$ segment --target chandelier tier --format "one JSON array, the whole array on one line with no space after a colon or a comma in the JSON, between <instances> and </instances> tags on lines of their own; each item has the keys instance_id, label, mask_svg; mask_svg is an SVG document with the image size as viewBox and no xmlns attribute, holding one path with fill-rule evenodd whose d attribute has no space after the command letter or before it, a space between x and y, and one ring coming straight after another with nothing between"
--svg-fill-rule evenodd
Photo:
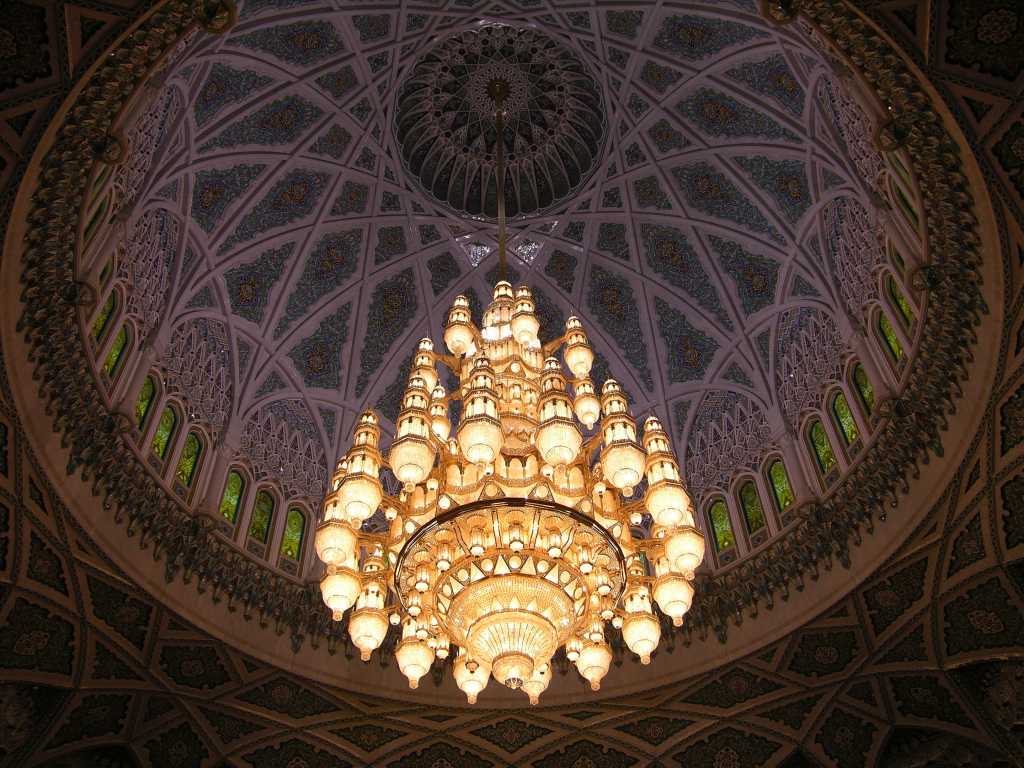
<instances>
[{"instance_id":1,"label":"chandelier tier","mask_svg":"<svg viewBox=\"0 0 1024 768\"><path fill-rule=\"evenodd\" d=\"M326 568L320 587L325 603L339 622L350 608L348 633L365 661L382 645L390 625L402 625L395 659L413 689L435 661L456 652L452 670L457 684L472 704L491 677L537 702L550 681L552 657L560 647L595 691L612 663L606 625L619 629L628 648L646 664L660 642L661 626L653 605L680 626L694 596L693 579L705 550L669 439L656 416L646 418L641 436L618 382L606 380L599 396L590 375L594 355L579 319L568 318L563 336L542 345L531 290L501 280L497 283L480 329L473 324L468 298L457 295L449 311L443 339L450 354L437 353L429 337L418 342L387 459L381 453L379 420L372 410L361 414L349 450L338 462L314 544ZM496 78L486 88L495 105L495 136L502 137L508 83ZM497 183L499 274L505 274L506 234L504 183ZM381 509L389 525L386 534L370 533L364 524ZM456 375L459 387L449 393L439 384L438 363ZM505 141L496 140L494 174L504 180ZM401 485L399 493L385 494L380 476L388 468ZM461 416L454 422L451 404L461 402ZM641 484L647 485L641 498L632 499Z\"/></svg>"}]
</instances>

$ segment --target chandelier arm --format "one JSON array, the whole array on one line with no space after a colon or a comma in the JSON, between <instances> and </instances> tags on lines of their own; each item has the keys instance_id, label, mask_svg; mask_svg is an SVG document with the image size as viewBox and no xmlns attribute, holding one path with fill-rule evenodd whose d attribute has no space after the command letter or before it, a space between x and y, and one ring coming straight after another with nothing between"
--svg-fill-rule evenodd
<instances>
[{"instance_id":1,"label":"chandelier arm","mask_svg":"<svg viewBox=\"0 0 1024 768\"><path fill-rule=\"evenodd\" d=\"M428 355L433 361L442 363L452 374L459 375L461 372L461 358L454 355L434 352L429 352ZM476 340L480 340L480 336L474 327L474 336Z\"/></svg>"},{"instance_id":2,"label":"chandelier arm","mask_svg":"<svg viewBox=\"0 0 1024 768\"><path fill-rule=\"evenodd\" d=\"M566 333L556 338L543 345L543 353L545 357L552 355L555 352L566 342L568 337ZM573 383L577 380L573 379Z\"/></svg>"}]
</instances>

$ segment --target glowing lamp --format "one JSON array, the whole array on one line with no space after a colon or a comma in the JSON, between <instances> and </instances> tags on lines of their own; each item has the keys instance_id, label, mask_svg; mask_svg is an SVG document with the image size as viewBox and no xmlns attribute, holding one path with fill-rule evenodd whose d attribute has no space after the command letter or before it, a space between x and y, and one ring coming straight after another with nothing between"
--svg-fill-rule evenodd
<instances>
[{"instance_id":1,"label":"glowing lamp","mask_svg":"<svg viewBox=\"0 0 1024 768\"><path fill-rule=\"evenodd\" d=\"M434 653L427 643L413 636L404 639L400 642L396 650L396 659L401 673L407 677L410 689L416 689L421 677L428 672L434 658Z\"/></svg>"},{"instance_id":2,"label":"glowing lamp","mask_svg":"<svg viewBox=\"0 0 1024 768\"><path fill-rule=\"evenodd\" d=\"M589 682L592 690L596 691L600 689L600 683L609 670L612 659L611 651L604 642L590 642L584 645L576 662L576 666L581 676Z\"/></svg>"},{"instance_id":3,"label":"glowing lamp","mask_svg":"<svg viewBox=\"0 0 1024 768\"><path fill-rule=\"evenodd\" d=\"M566 344L563 354L566 365L576 378L580 379L588 376L591 370L594 358L594 354L589 344L586 334L583 330L581 323L577 317L571 316L566 322Z\"/></svg>"},{"instance_id":4,"label":"glowing lamp","mask_svg":"<svg viewBox=\"0 0 1024 768\"><path fill-rule=\"evenodd\" d=\"M515 308L512 315L510 326L513 335L519 343L525 346L531 346L536 342L540 324L535 314L535 307L530 288L521 285L516 291Z\"/></svg>"},{"instance_id":5,"label":"glowing lamp","mask_svg":"<svg viewBox=\"0 0 1024 768\"><path fill-rule=\"evenodd\" d=\"M349 617L348 631L353 643L360 651L361 661L369 661L373 651L379 648L385 638L389 625L387 614L382 608L356 608Z\"/></svg>"},{"instance_id":6,"label":"glowing lamp","mask_svg":"<svg viewBox=\"0 0 1024 768\"><path fill-rule=\"evenodd\" d=\"M681 626L685 615L691 607L694 591L692 584L683 577L673 574L666 574L657 580L653 591L655 600L662 611L672 619L675 626Z\"/></svg>"},{"instance_id":7,"label":"glowing lamp","mask_svg":"<svg viewBox=\"0 0 1024 768\"><path fill-rule=\"evenodd\" d=\"M531 705L537 705L540 697L548 687L551 677L550 664L544 664L537 667L534 671L532 676L523 684L522 688L529 698Z\"/></svg>"},{"instance_id":8,"label":"glowing lamp","mask_svg":"<svg viewBox=\"0 0 1024 768\"><path fill-rule=\"evenodd\" d=\"M605 476L612 485L621 490L628 496L632 494L633 489L641 479L644 463L644 454L635 444L619 443L608 447L602 452L601 461Z\"/></svg>"},{"instance_id":9,"label":"glowing lamp","mask_svg":"<svg viewBox=\"0 0 1024 768\"><path fill-rule=\"evenodd\" d=\"M575 389L574 410L577 417L589 431L598 421L601 414L600 401L596 394L593 382L588 378L582 378L576 382Z\"/></svg>"},{"instance_id":10,"label":"glowing lamp","mask_svg":"<svg viewBox=\"0 0 1024 768\"><path fill-rule=\"evenodd\" d=\"M331 609L334 620L340 620L346 610L353 605L361 589L360 577L356 571L346 567L328 567L327 573L321 581L320 585L322 596L326 605Z\"/></svg>"},{"instance_id":11,"label":"glowing lamp","mask_svg":"<svg viewBox=\"0 0 1024 768\"><path fill-rule=\"evenodd\" d=\"M363 474L348 474L343 481L339 489L339 502L348 520L358 524L372 516L383 498L383 492L379 479Z\"/></svg>"},{"instance_id":12,"label":"glowing lamp","mask_svg":"<svg viewBox=\"0 0 1024 768\"><path fill-rule=\"evenodd\" d=\"M677 529L668 539L665 546L666 556L670 561L673 571L677 572L687 579L692 580L694 572L703 560L705 552L705 540L703 535L696 529L690 526Z\"/></svg>"},{"instance_id":13,"label":"glowing lamp","mask_svg":"<svg viewBox=\"0 0 1024 768\"><path fill-rule=\"evenodd\" d=\"M358 544L358 534L349 524L336 520L327 520L317 528L315 539L315 546L317 554L324 563L329 566L341 566L351 562L355 555Z\"/></svg>"},{"instance_id":14,"label":"glowing lamp","mask_svg":"<svg viewBox=\"0 0 1024 768\"><path fill-rule=\"evenodd\" d=\"M645 500L646 507L657 525L668 526L674 526L684 522L692 521L691 504L689 496L680 484L667 480L662 480L649 485Z\"/></svg>"},{"instance_id":15,"label":"glowing lamp","mask_svg":"<svg viewBox=\"0 0 1024 768\"><path fill-rule=\"evenodd\" d=\"M463 651L461 650L453 665L453 673L458 687L467 697L468 704L475 704L479 693L487 686L491 673L491 668L481 662L472 659Z\"/></svg>"},{"instance_id":16,"label":"glowing lamp","mask_svg":"<svg viewBox=\"0 0 1024 768\"><path fill-rule=\"evenodd\" d=\"M648 612L629 613L624 617L621 631L628 648L640 657L642 664L650 664L650 655L657 647L660 641L661 633L660 623L654 615Z\"/></svg>"},{"instance_id":17,"label":"glowing lamp","mask_svg":"<svg viewBox=\"0 0 1024 768\"><path fill-rule=\"evenodd\" d=\"M462 294L455 297L449 313L444 334L444 340L447 347L452 354L459 356L470 354L475 350L475 344L476 330L472 323L470 306L468 298Z\"/></svg>"},{"instance_id":18,"label":"glowing lamp","mask_svg":"<svg viewBox=\"0 0 1024 768\"><path fill-rule=\"evenodd\" d=\"M396 477L407 489L423 481L429 473L434 463L435 449L428 439L412 434L397 438L393 443L389 455L389 463Z\"/></svg>"}]
</instances>

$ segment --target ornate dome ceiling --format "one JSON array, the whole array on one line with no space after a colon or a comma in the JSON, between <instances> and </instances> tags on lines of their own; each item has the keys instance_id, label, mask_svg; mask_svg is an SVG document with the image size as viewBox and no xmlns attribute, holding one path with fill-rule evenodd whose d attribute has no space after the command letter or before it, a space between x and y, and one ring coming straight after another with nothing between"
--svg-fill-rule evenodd
<instances>
[{"instance_id":1,"label":"ornate dome ceiling","mask_svg":"<svg viewBox=\"0 0 1024 768\"><path fill-rule=\"evenodd\" d=\"M853 106L801 29L770 26L749 3L680 9L593 10L547 13L509 11L517 32L481 26L481 10L338 12L327 3L305 2L283 15L281 4L250 0L229 35L198 40L178 61L131 142L151 142L152 170L125 180L130 213L126 262L146 300L161 358L170 372L183 367L183 354L209 360L213 389L194 399L196 410L268 475L280 475L290 491L316 498L360 408L375 406L394 419L412 342L423 335L440 338L445 309L458 292L468 293L478 312L494 281L494 225L452 215L434 196L477 213L467 191L477 180L439 182L440 162L425 162L421 140L444 128L478 152L489 118L477 114L481 72L512 72L517 163L570 168L569 149L578 163L563 181L516 186L520 211L549 210L512 224L513 279L532 285L546 333L556 334L569 314L578 313L593 332L600 376L623 380L640 415L656 408L671 425L697 495L758 456L819 397L822 380L837 374L848 320L876 290L871 270L881 257L864 179L875 179L880 166ZM451 97L424 114L439 89ZM525 65L525 46L540 60Z\"/></svg>"},{"instance_id":2,"label":"ornate dome ceiling","mask_svg":"<svg viewBox=\"0 0 1024 768\"><path fill-rule=\"evenodd\" d=\"M290 631L290 665L346 683L374 676L345 664L325 668L319 648L347 641L303 582L317 566L310 546L285 549L294 504L313 511L357 413L369 404L393 421L416 338L439 337L449 301L464 291L478 314L495 278L494 224L452 214L408 175L395 134L396 100L418 61L495 21L556 41L597 81L607 130L590 178L560 204L512 223L513 279L532 286L546 334L555 335L570 312L582 316L598 354L594 378L622 380L638 417L654 411L671 430L706 527L715 516L710 494L727 495L737 535L716 550L683 633L687 664L663 656L644 680L670 679L721 663L727 632L731 654L758 646L856 582L908 534L937 485L901 513L891 536L864 539L919 459L969 435L979 411L970 394L986 385L988 349L971 366L983 372L958 386L977 321L994 294L978 291L984 230L970 207L974 181L917 79L848 10L823 3L800 7L820 25L766 23L753 3L544 10L525 3L487 9L468 3L436 11L376 6L340 12L325 1L246 0L237 21L225 6L172 1L104 59L64 107L39 159L40 186L29 173L22 191L28 213L11 230L25 251L4 265L23 284L18 340L35 368L15 384L47 439L55 426L66 445L44 455L48 472L85 470L99 503L76 474L67 485L77 511L136 577L184 611L195 598L177 575L246 612L200 617L257 654L278 655L247 635L252 609ZM780 452L800 488L780 514L764 507L757 536L737 510L747 479L763 484ZM235 465L250 479L246 507L226 538L217 533ZM854 359L871 368L872 400L838 412L836 390L851 389ZM271 537L256 526L261 490L288 504ZM160 383L158 420L135 411L153 365ZM149 551L123 551L120 521L165 564L154 569ZM783 609L777 605L810 574L817 586ZM833 447L821 454L811 418L827 423ZM875 132L886 142L908 146L881 159L872 146ZM188 429L163 428L163 416L179 406ZM774 606L772 617L742 626L744 617ZM949 468L934 461L917 486ZM965 407L951 420L951 403L966 392ZM824 59L826 50L840 50L848 64ZM864 115L847 89L863 89ZM196 435L213 439L199 460Z\"/></svg>"},{"instance_id":3,"label":"ornate dome ceiling","mask_svg":"<svg viewBox=\"0 0 1024 768\"><path fill-rule=\"evenodd\" d=\"M511 216L534 214L563 202L592 175L601 150L607 125L599 87L578 57L538 30L493 24L463 31L448 38L417 60L396 99L394 114L396 137L406 169L432 198L470 216L497 217L496 160L493 154L496 133L494 100L488 92L488 84L497 78L506 84L509 91L504 103L506 130L506 213Z\"/></svg>"}]
</instances>

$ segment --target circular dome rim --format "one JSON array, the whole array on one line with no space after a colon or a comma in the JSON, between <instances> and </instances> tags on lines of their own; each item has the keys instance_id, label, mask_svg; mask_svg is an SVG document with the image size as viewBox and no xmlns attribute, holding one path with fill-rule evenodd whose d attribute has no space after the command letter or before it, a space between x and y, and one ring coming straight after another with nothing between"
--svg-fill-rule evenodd
<instances>
[{"instance_id":1,"label":"circular dome rim","mask_svg":"<svg viewBox=\"0 0 1024 768\"><path fill-rule=\"evenodd\" d=\"M478 32L487 27L505 27L517 30L528 30L547 38L556 46L572 55L593 86L600 101L598 113L601 119L601 134L596 153L590 166L581 176L579 182L564 195L547 206L537 208L528 213L508 217L509 222L522 222L543 218L564 209L594 180L601 160L605 158L609 145L609 124L603 92L585 57L568 41L551 36L533 23L523 22L515 24L485 16L478 20L459 24L449 30L405 68L406 74L412 73L425 57L466 32ZM454 216L481 222L497 222L497 215L491 216L484 212L473 214L458 208L448 199L440 199L422 183L419 175L411 170L405 152L398 151L399 162L405 176L413 181L419 191L433 203L441 206ZM404 83L398 91L394 111L388 122L388 127L398 146L402 146L398 139L398 123L401 112L400 102L409 83Z\"/></svg>"},{"instance_id":2,"label":"circular dome rim","mask_svg":"<svg viewBox=\"0 0 1024 768\"><path fill-rule=\"evenodd\" d=\"M34 324L41 319L24 315L21 321L24 325L20 330L24 332L28 339L28 343L23 343L20 338L14 337L16 341L8 348L15 348L25 350L31 345L33 352L27 353L29 357L34 354L38 354L38 348L41 343L40 338L40 334ZM55 306L66 307L72 306L77 302L81 300L81 292L69 284L66 284L58 290L56 286L51 286L52 289L51 294L55 302ZM97 433L102 434L114 434L118 428L117 420L98 412L85 414L97 428ZM951 270L947 272L943 271L936 274L932 273L938 282L934 287L935 289L943 287L943 283L955 282L958 276ZM22 398L34 398L39 396L34 387L26 381L22 381L20 387L19 396ZM19 197L26 196L36 181L31 174L26 174L26 178L22 185ZM53 359L41 359L36 357L37 374L40 368L48 370L53 370L47 367L53 365ZM976 233L972 231L972 235L975 235L974 242L968 241L965 253L977 252L980 240L976 237ZM960 173L960 179L954 178L947 182L947 187L950 185L963 187L965 184L964 175L957 170L956 173ZM41 156L43 145L41 145L36 155L33 165L37 170L43 159ZM14 335L13 322L4 324L4 332L10 337ZM62 111L65 116L72 105L74 99L77 94L72 94ZM929 213L929 218L933 220L938 224L943 224L935 212L934 208L930 208ZM22 256L25 254L21 250L19 241L16 239L8 242L18 243L19 247L11 250L11 252ZM6 314L10 315L15 307L21 307L21 302L11 302ZM65 227L68 225L67 216L57 216L60 226ZM45 438L45 429L41 440L45 444L49 443L52 447L52 441ZM44 418L42 418L34 425L38 428L43 426ZM31 238L28 241L30 250L33 246L32 243L39 241ZM955 381L957 377L955 370L949 381ZM11 268L7 266L11 263L12 259L5 264L5 272ZM52 390L46 394L52 399L54 396ZM974 307L973 311L969 306L968 313L976 311L978 307ZM938 399L949 398L948 392ZM916 365L921 362L920 359L915 359L913 364ZM18 227L12 227L11 233L18 231ZM32 286L37 290L40 288L37 282ZM56 341L58 337L47 337L52 341ZM918 443L927 443L927 439L922 439ZM9 281L11 285L15 285L16 281ZM972 226L968 223L967 229L972 229ZM45 377L47 381L53 381L49 377ZM968 194L975 190L968 189ZM893 415L899 418L904 418L896 414ZM78 464L73 459L72 465ZM39 221L33 217L32 221ZM930 309L934 306L930 303ZM8 317L9 321L14 318ZM931 160L935 160L934 155ZM82 487L86 487L83 482ZM100 507L97 502L96 507ZM33 268L30 264L29 269ZM34 255L38 257L39 253ZM30 295L34 295L30 291Z\"/></svg>"}]
</instances>

